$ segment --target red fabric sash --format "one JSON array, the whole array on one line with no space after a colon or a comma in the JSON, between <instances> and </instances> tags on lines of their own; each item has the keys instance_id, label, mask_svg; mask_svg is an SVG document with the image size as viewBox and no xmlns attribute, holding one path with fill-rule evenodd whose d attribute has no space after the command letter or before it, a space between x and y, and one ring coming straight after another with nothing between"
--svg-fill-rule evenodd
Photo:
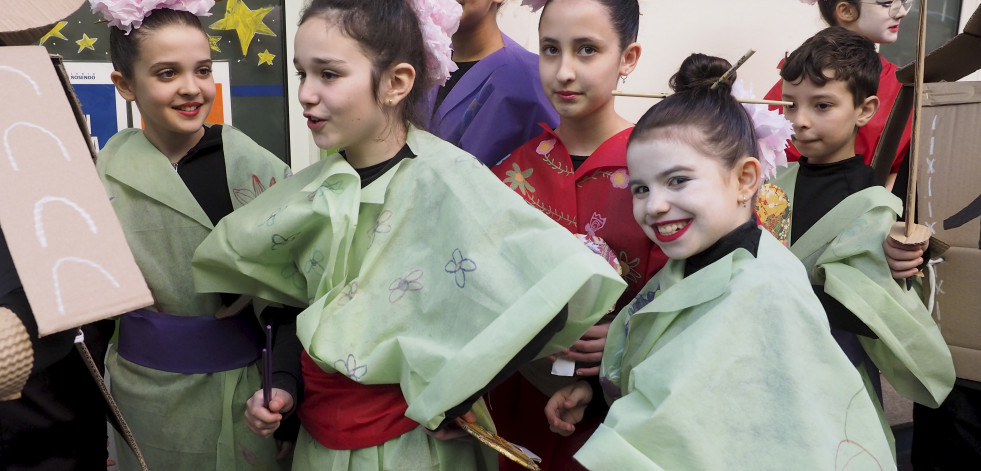
<instances>
[{"instance_id":1,"label":"red fabric sash","mask_svg":"<svg viewBox=\"0 0 981 471\"><path fill-rule=\"evenodd\" d=\"M309 434L326 448L340 450L358 449L380 445L413 429L420 424L404 416L408 406L398 385L363 385L342 374L324 372L304 350L301 355L302 374L304 382L304 398L297 412L302 424Z\"/></svg>"}]
</instances>

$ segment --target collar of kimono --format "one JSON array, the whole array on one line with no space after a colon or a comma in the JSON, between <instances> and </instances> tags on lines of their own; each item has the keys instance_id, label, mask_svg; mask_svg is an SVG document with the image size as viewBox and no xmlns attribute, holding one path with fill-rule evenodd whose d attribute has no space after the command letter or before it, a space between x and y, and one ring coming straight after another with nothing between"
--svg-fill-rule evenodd
<instances>
[{"instance_id":1,"label":"collar of kimono","mask_svg":"<svg viewBox=\"0 0 981 471\"><path fill-rule=\"evenodd\" d=\"M398 169L410 159L403 159L379 177L369 185L361 189L360 203L383 204L387 193L387 187L396 174ZM333 179L337 175L346 175L360 182L360 178L357 172L339 153L335 152L326 158L323 171L327 180ZM426 140L434 137L422 131L408 123L407 138L407 144L414 154L419 155L418 149L424 149ZM312 192L326 182L324 179L315 179L303 189L304 192Z\"/></svg>"},{"instance_id":2,"label":"collar of kimono","mask_svg":"<svg viewBox=\"0 0 981 471\"><path fill-rule=\"evenodd\" d=\"M817 221L812 228L799 237L796 242L790 248L797 258L803 260L826 247L831 241L850 227L864 214L878 207L887 207L896 214L901 214L902 208L902 202L882 186L874 186L850 195ZM788 200L792 193L788 192Z\"/></svg>"},{"instance_id":3,"label":"collar of kimono","mask_svg":"<svg viewBox=\"0 0 981 471\"><path fill-rule=\"evenodd\" d=\"M637 311L634 316L644 313L665 312L674 312L705 303L725 294L728 290L733 271L732 267L738 257L753 257L747 251L736 250L724 256L705 269L697 271L687 277L683 277L684 260L670 260L655 277L660 281L658 288L662 292L649 303Z\"/></svg>"},{"instance_id":4,"label":"collar of kimono","mask_svg":"<svg viewBox=\"0 0 981 471\"><path fill-rule=\"evenodd\" d=\"M604 141L586 160L579 168L574 171L574 177L577 181L597 169L604 167L626 167L626 146L633 126L621 131ZM571 157L563 142L546 123L539 123L547 135L555 140L555 149L561 149L561 153L571 166Z\"/></svg>"},{"instance_id":5,"label":"collar of kimono","mask_svg":"<svg viewBox=\"0 0 981 471\"><path fill-rule=\"evenodd\" d=\"M122 130L116 137L123 140L113 158L106 163L105 174L123 184L187 216L207 228L214 229L210 219L195 199L165 156L150 143L140 130Z\"/></svg>"}]
</instances>

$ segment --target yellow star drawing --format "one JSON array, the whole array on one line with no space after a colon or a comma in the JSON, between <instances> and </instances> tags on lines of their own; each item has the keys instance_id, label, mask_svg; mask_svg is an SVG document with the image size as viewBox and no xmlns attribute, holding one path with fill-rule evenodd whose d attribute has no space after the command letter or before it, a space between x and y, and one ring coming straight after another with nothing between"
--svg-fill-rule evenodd
<instances>
[{"instance_id":1,"label":"yellow star drawing","mask_svg":"<svg viewBox=\"0 0 981 471\"><path fill-rule=\"evenodd\" d=\"M218 44L218 42L223 38L220 36L215 36L207 35L209 43L211 50L218 52L222 52Z\"/></svg>"},{"instance_id":2,"label":"yellow star drawing","mask_svg":"<svg viewBox=\"0 0 981 471\"><path fill-rule=\"evenodd\" d=\"M53 27L40 39L39 44L44 44L49 38L54 37L62 39L67 41L67 39L61 32L62 28L63 28L67 25L67 21L60 21Z\"/></svg>"},{"instance_id":3,"label":"yellow star drawing","mask_svg":"<svg viewBox=\"0 0 981 471\"><path fill-rule=\"evenodd\" d=\"M93 46L98 39L99 38L91 38L86 35L88 34L83 33L83 38L75 42L79 47L77 53L79 53L84 49L89 49L94 51L95 50Z\"/></svg>"},{"instance_id":4,"label":"yellow star drawing","mask_svg":"<svg viewBox=\"0 0 981 471\"><path fill-rule=\"evenodd\" d=\"M277 56L268 52L268 48L266 50L258 54L259 60L257 65L261 65L265 63L269 65L273 65L273 59Z\"/></svg>"},{"instance_id":5,"label":"yellow star drawing","mask_svg":"<svg viewBox=\"0 0 981 471\"><path fill-rule=\"evenodd\" d=\"M228 0L224 17L209 27L214 30L235 30L240 40L243 56L247 56L247 51L253 38L257 34L276 36L261 20L271 11L273 7L264 7L253 11L248 8L242 0Z\"/></svg>"}]
</instances>

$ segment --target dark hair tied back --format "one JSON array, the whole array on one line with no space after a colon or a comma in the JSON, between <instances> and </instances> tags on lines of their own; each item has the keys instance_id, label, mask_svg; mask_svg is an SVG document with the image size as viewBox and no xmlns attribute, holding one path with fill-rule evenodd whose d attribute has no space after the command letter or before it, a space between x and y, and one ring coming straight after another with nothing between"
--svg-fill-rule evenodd
<instances>
[{"instance_id":1,"label":"dark hair tied back","mask_svg":"<svg viewBox=\"0 0 981 471\"><path fill-rule=\"evenodd\" d=\"M697 53L691 55L683 61L680 70L670 78L669 83L672 90L676 92L694 91L711 88L714 83L719 82L716 88L720 93L731 94L732 84L736 77L735 71L720 83L719 79L732 67L725 59Z\"/></svg>"},{"instance_id":2,"label":"dark hair tied back","mask_svg":"<svg viewBox=\"0 0 981 471\"><path fill-rule=\"evenodd\" d=\"M684 60L678 72L672 76L669 83L675 93L651 107L638 122L630 138L630 142L653 138L656 131L663 131L657 136L683 140L707 155L715 156L731 169L739 159L746 156L759 157L752 119L744 108L730 93L737 74L732 73L715 88L710 88L732 67L729 62L721 58L695 53Z\"/></svg>"}]
</instances>

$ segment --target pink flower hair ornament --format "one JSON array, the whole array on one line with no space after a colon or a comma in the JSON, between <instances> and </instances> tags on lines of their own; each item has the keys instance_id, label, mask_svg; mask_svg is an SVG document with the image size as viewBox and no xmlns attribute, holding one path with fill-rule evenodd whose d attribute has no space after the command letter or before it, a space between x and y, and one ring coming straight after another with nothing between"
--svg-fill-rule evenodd
<instances>
[{"instance_id":1,"label":"pink flower hair ornament","mask_svg":"<svg viewBox=\"0 0 981 471\"><path fill-rule=\"evenodd\" d=\"M215 0L89 0L92 12L101 14L110 25L124 31L127 35L135 28L139 28L142 24L143 20L155 10L165 8L180 11L186 11L198 16L210 16L210 9L214 6Z\"/></svg>"},{"instance_id":2,"label":"pink flower hair ornament","mask_svg":"<svg viewBox=\"0 0 981 471\"><path fill-rule=\"evenodd\" d=\"M445 84L451 72L457 70L457 65L452 61L451 36L457 31L462 13L462 6L456 0L408 0L409 4L415 10L423 37L426 54L427 79L441 86Z\"/></svg>"},{"instance_id":3,"label":"pink flower hair ornament","mask_svg":"<svg viewBox=\"0 0 981 471\"><path fill-rule=\"evenodd\" d=\"M788 145L788 141L793 133L793 124L776 110L769 110L768 105L760 104L743 103L742 105L752 120L757 140L761 167L761 182L776 176L776 166L787 167L787 159L785 150ZM737 98L754 98L751 89L746 89L741 79L732 84L732 95Z\"/></svg>"},{"instance_id":4,"label":"pink flower hair ornament","mask_svg":"<svg viewBox=\"0 0 981 471\"><path fill-rule=\"evenodd\" d=\"M530 7L532 12L534 12L544 7L547 1L548 0L522 0L521 5Z\"/></svg>"}]
</instances>

